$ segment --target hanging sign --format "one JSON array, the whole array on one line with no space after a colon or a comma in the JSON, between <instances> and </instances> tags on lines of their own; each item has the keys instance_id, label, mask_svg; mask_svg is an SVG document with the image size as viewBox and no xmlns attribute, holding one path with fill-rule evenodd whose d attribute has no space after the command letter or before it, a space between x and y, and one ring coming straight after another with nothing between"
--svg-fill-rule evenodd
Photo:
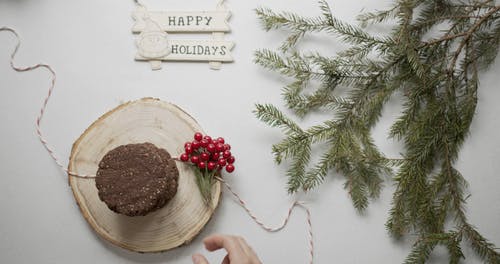
<instances>
[{"instance_id":1,"label":"hanging sign","mask_svg":"<svg viewBox=\"0 0 500 264\"><path fill-rule=\"evenodd\" d=\"M141 5L133 12L133 16L135 23L132 28L132 33L139 33L136 43L138 50L135 59L139 61L149 61L153 70L161 69L162 61L192 61L209 62L210 68L215 69L220 69L223 62L232 62L231 50L234 46L234 42L224 40L224 33L229 32L230 28L227 21L230 17L230 13L223 4L224 0L221 0L214 11L188 11L184 12L176 11L155 12L149 11ZM211 33L210 37L205 39L183 39L173 34L168 33Z\"/></svg>"}]
</instances>

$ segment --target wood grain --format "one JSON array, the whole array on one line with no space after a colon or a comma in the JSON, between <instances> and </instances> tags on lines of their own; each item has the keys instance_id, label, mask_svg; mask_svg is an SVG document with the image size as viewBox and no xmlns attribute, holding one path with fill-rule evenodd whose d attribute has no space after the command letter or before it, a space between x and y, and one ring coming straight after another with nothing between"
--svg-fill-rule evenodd
<instances>
[{"instance_id":1,"label":"wood grain","mask_svg":"<svg viewBox=\"0 0 500 264\"><path fill-rule=\"evenodd\" d=\"M202 229L211 217L221 198L221 185L218 181L213 185L211 207L205 205L198 189L193 171L186 165L182 163L177 163L179 171L179 185L177 194L166 206L145 216L130 217L114 213L99 199L94 180L69 177L69 182L76 200L84 217L91 226L100 236L114 244L126 249L138 252L156 252L165 251L189 243ZM191 140L194 133L202 130L194 119L177 106L152 98L144 98L139 100L125 103L112 110L101 117L88 128L73 145L69 165L69 169L80 174L95 174L100 160L110 150L123 144L150 142L161 148L165 149L173 156L179 156L183 150L183 143Z\"/></svg>"}]
</instances>

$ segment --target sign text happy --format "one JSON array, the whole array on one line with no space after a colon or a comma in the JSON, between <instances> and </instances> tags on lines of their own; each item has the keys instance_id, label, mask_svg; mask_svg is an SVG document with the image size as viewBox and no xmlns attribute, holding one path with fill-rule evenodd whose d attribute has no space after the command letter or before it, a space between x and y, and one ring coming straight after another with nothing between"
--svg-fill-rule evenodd
<instances>
[{"instance_id":1,"label":"sign text happy","mask_svg":"<svg viewBox=\"0 0 500 264\"><path fill-rule=\"evenodd\" d=\"M131 30L135 33L139 33L145 29L145 21L144 17L147 15L153 20L157 22L161 28L163 30L167 32L229 32L230 28L226 21L230 15L230 12L225 10L217 11L180 12L164 12L152 11L147 14L141 13L141 9L134 13L134 17L136 17L136 22Z\"/></svg>"}]
</instances>

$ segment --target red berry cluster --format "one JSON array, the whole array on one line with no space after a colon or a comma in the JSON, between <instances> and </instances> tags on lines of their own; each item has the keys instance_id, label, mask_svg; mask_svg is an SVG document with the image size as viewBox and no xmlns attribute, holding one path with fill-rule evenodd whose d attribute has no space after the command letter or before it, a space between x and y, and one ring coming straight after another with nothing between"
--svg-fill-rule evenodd
<instances>
[{"instance_id":1,"label":"red berry cluster","mask_svg":"<svg viewBox=\"0 0 500 264\"><path fill-rule=\"evenodd\" d=\"M185 152L180 156L180 160L184 162L189 162L189 161L201 169L206 169L210 171L216 170L220 170L225 167L225 170L230 173L234 171L235 167L234 166L235 159L230 150L231 146L225 143L225 140L221 137L214 139L207 135L204 136L198 132L194 134L194 140L191 142L186 142L184 146Z\"/></svg>"}]
</instances>

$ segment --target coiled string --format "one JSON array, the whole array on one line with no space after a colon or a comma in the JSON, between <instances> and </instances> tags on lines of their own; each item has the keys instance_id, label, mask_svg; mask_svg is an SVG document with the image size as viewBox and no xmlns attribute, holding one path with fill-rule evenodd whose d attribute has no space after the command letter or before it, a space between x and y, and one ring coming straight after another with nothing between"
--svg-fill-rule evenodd
<instances>
[{"instance_id":1,"label":"coiled string","mask_svg":"<svg viewBox=\"0 0 500 264\"><path fill-rule=\"evenodd\" d=\"M14 29L7 27L0 27L0 32L5 31L12 33L16 38L16 45L10 57L10 65L12 69L18 72L25 72L43 68L49 72L51 76L51 82L36 120L36 133L40 141L60 169L69 176L81 178L91 179L95 178L95 175L83 175L68 170L62 163L55 153L53 146L49 145L42 132L41 125L47 104L51 96L55 86L57 76L56 73L50 65L41 63L26 67L16 66L14 62L15 57L20 47L21 43L20 37ZM271 227L265 224L255 216L255 214L247 207L246 203L223 178L216 177L217 180L224 184L227 189L235 198L239 204L260 227L269 232L276 232L281 230L288 224L292 212L295 207L302 207L306 212L306 218L308 227L309 245L309 263L313 264L314 251L313 234L312 230L311 213L309 208L305 206L304 202L298 201L294 201L290 206L284 219L281 224L275 227ZM136 1L137 4L141 4Z\"/></svg>"}]
</instances>

